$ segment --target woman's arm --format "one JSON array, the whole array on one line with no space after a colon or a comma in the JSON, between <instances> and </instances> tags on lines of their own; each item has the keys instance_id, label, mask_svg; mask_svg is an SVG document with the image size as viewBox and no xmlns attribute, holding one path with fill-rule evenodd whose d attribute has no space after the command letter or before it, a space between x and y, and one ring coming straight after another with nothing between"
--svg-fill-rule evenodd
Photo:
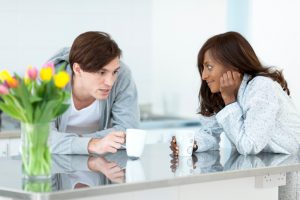
<instances>
[{"instance_id":1,"label":"woman's arm","mask_svg":"<svg viewBox=\"0 0 300 200\"><path fill-rule=\"evenodd\" d=\"M216 116L206 117L201 115L200 117L201 127L196 133L195 136L195 140L198 146L198 148L196 152L201 152L209 150L217 150L219 149L220 135L223 131L222 127L219 125L215 117Z\"/></svg>"},{"instance_id":2,"label":"woman's arm","mask_svg":"<svg viewBox=\"0 0 300 200\"><path fill-rule=\"evenodd\" d=\"M246 155L249 154L256 154L263 150L270 141L276 124L276 116L279 110L279 100L276 90L278 90L277 86L271 79L263 77L257 77L256 79L249 83L247 91L245 91L244 96L245 102L244 100L243 110L239 102L235 102L224 107L216 116L217 120L222 126L227 136L235 145L239 153Z\"/></svg>"}]
</instances>

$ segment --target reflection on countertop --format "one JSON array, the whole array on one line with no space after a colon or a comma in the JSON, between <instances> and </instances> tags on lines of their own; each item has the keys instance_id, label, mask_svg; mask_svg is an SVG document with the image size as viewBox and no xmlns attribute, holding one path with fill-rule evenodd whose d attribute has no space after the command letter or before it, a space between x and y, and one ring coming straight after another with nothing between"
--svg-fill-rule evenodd
<instances>
[{"instance_id":1,"label":"reflection on countertop","mask_svg":"<svg viewBox=\"0 0 300 200\"><path fill-rule=\"evenodd\" d=\"M146 145L144 153L140 159L136 160L132 160L128 158L125 150L120 150L115 154L110 154L103 156L67 155L52 155L52 184L51 192L38 195L44 195L45 199L68 199L75 196L78 198L82 197L97 196L107 194L113 194L144 189L149 189L159 187L165 187L190 183L195 183L247 177L252 176L261 176L262 174L283 173L291 171L296 171L300 169L299 155L290 155L266 153L246 156L238 154L236 151L232 151L229 157L222 164L222 151L211 151L193 154L193 157L182 157L178 159L170 156L170 151L167 143L158 144ZM21 196L24 194L24 199L32 198L37 193L29 193L25 191L21 181L21 163L20 156L6 158L0 158L0 163L1 167L0 176L0 193L12 197L15 195ZM72 193L75 188L77 193ZM87 189L79 190L84 187Z\"/></svg>"}]
</instances>

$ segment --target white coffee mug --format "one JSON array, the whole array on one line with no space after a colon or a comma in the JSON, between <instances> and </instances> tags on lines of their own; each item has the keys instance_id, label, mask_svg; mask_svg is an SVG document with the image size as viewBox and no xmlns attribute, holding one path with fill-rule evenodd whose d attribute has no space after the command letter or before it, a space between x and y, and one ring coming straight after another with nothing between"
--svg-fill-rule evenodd
<instances>
[{"instance_id":1,"label":"white coffee mug","mask_svg":"<svg viewBox=\"0 0 300 200\"><path fill-rule=\"evenodd\" d=\"M195 132L192 130L177 130L175 131L176 143L179 149L179 156L191 156L193 152L194 140Z\"/></svg>"},{"instance_id":2,"label":"white coffee mug","mask_svg":"<svg viewBox=\"0 0 300 200\"><path fill-rule=\"evenodd\" d=\"M145 130L137 129L127 129L126 132L126 151L128 156L133 159L137 159L138 158L142 155L145 143L146 136L146 132Z\"/></svg>"}]
</instances>

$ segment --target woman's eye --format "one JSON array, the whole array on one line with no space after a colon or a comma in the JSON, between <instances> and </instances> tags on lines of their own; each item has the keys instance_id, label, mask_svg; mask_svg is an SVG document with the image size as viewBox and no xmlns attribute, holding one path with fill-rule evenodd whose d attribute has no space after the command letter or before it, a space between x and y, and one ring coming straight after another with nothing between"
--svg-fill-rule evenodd
<instances>
[{"instance_id":1,"label":"woman's eye","mask_svg":"<svg viewBox=\"0 0 300 200\"><path fill-rule=\"evenodd\" d=\"M212 70L213 67L211 65L207 65L207 69L210 70Z\"/></svg>"}]
</instances>

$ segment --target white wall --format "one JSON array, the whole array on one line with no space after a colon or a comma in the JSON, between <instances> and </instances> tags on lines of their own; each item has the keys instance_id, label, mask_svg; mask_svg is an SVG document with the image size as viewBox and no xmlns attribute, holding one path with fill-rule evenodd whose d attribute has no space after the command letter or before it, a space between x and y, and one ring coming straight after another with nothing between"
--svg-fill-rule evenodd
<instances>
[{"instance_id":1,"label":"white wall","mask_svg":"<svg viewBox=\"0 0 300 200\"><path fill-rule=\"evenodd\" d=\"M0 0L0 69L8 68L11 72L15 71L23 73L29 64L40 66L55 52L62 47L71 45L76 36L83 32L94 30L104 31L110 33L112 37L116 40L123 52L123 59L131 68L139 90L141 102L148 101L148 91L151 90L151 53L152 41L151 26L152 4L150 0L89 0L85 1L79 0L51 0L47 1L31 0Z\"/></svg>"},{"instance_id":2,"label":"white wall","mask_svg":"<svg viewBox=\"0 0 300 200\"><path fill-rule=\"evenodd\" d=\"M271 66L276 66L282 69L291 92L291 95L300 112L300 93L299 84L300 64L299 60L300 54L300 27L299 23L300 15L300 1L296 0L291 0L287 1L281 0L270 0L256 1L252 0L250 7L251 10L250 15L250 35L251 35L250 39L254 49L264 64Z\"/></svg>"},{"instance_id":3,"label":"white wall","mask_svg":"<svg viewBox=\"0 0 300 200\"><path fill-rule=\"evenodd\" d=\"M198 92L200 85L200 79L196 65L198 52L202 44L211 36L230 30L237 30L242 32L249 40L263 62L269 65L275 65L283 68L291 90L293 97L300 108L300 91L297 87L299 82L296 75L300 71L298 67L298 55L300 51L300 29L297 21L300 17L300 3L296 0L285 1L281 0L245 0L237 6L237 0L191 0L187 1L177 0L86 0L53 0L49 1L27 0L0 0L0 69L8 68L12 71L24 72L28 64L39 66L47 60L55 51L64 46L70 46L77 35L83 32L91 30L98 30L110 33L117 42L123 51L123 60L131 67L139 92L139 100L141 104L151 103L155 113L191 117L195 118L198 105Z\"/></svg>"},{"instance_id":4,"label":"white wall","mask_svg":"<svg viewBox=\"0 0 300 200\"><path fill-rule=\"evenodd\" d=\"M197 54L202 44L210 37L221 32L224 32L226 27L226 0L191 0L187 1L175 0L153 0L154 4L153 9L153 47L154 87L153 94L154 98L155 112L160 112L165 114L192 117L197 117L196 113L198 105L198 93L200 86L200 77L197 68Z\"/></svg>"}]
</instances>

